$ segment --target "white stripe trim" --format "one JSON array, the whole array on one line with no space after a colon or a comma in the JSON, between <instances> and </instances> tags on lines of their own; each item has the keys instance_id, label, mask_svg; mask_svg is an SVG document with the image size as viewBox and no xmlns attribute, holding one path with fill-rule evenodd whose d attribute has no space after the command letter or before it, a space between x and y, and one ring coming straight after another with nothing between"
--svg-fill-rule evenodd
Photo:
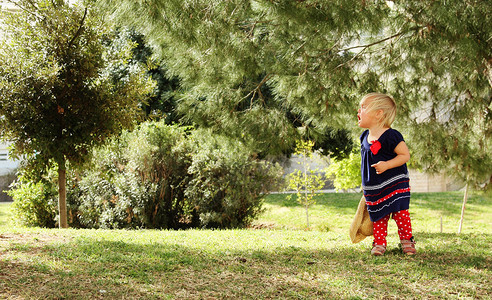
<instances>
[{"instance_id":1,"label":"white stripe trim","mask_svg":"<svg viewBox=\"0 0 492 300\"><path fill-rule=\"evenodd\" d=\"M403 198L410 198L410 196L402 196L398 198L397 198L390 202L391 203L386 204L378 209L377 210L373 210L369 209L370 207L371 206L367 206L367 208L368 212L372 212L374 213L380 211L386 207L390 206L392 204L396 201Z\"/></svg>"},{"instance_id":2,"label":"white stripe trim","mask_svg":"<svg viewBox=\"0 0 492 300\"><path fill-rule=\"evenodd\" d=\"M407 173L408 174L403 174L395 176L378 185L374 186L362 186L363 190L378 190L397 180L399 180L405 178L409 178L409 174Z\"/></svg>"}]
</instances>

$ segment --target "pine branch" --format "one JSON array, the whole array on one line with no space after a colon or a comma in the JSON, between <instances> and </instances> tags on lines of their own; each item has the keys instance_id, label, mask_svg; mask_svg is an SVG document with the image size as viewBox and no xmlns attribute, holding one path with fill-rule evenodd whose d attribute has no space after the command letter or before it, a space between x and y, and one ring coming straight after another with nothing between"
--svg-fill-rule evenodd
<instances>
[{"instance_id":1,"label":"pine branch","mask_svg":"<svg viewBox=\"0 0 492 300\"><path fill-rule=\"evenodd\" d=\"M326 49L321 52L324 54L329 53L342 41L342 37L341 37L328 49Z\"/></svg>"},{"instance_id":2,"label":"pine branch","mask_svg":"<svg viewBox=\"0 0 492 300\"><path fill-rule=\"evenodd\" d=\"M359 45L346 48L339 50L342 51L346 51L354 49L363 48L363 50L361 50L361 52L375 45L380 44L388 40L393 39L397 37L399 37L406 33L410 31L410 30L406 31L401 31L395 34L377 41L373 42L369 44L363 45ZM411 30L415 29L419 29L422 27L412 27Z\"/></svg>"},{"instance_id":3,"label":"pine branch","mask_svg":"<svg viewBox=\"0 0 492 300\"><path fill-rule=\"evenodd\" d=\"M272 74L270 73L268 74L267 74L257 86L244 97L241 100L241 101L251 96L252 95L250 104L250 108L252 107L254 96L256 95L257 91L262 99L263 99L263 96L260 90L261 87L270 79Z\"/></svg>"},{"instance_id":4,"label":"pine branch","mask_svg":"<svg viewBox=\"0 0 492 300\"><path fill-rule=\"evenodd\" d=\"M339 68L353 61L359 57L368 49L376 45L378 45L392 39L398 38L399 39L405 34L413 30L418 30L424 27L421 26L416 26L412 27L407 30L401 30L397 33L388 37L382 39L368 44L354 46L338 50L341 52L344 51L354 50L352 49L364 48L360 51L354 56L349 60L340 64L334 68L334 70Z\"/></svg>"},{"instance_id":5,"label":"pine branch","mask_svg":"<svg viewBox=\"0 0 492 300\"><path fill-rule=\"evenodd\" d=\"M252 27L247 36L249 38L251 38L252 37L257 24L258 24L258 21L255 21Z\"/></svg>"}]
</instances>

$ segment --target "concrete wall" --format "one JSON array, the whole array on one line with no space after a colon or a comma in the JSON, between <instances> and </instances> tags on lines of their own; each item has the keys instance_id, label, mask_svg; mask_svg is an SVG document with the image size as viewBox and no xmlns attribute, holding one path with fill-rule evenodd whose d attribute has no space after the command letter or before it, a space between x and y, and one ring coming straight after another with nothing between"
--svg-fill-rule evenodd
<instances>
[{"instance_id":1,"label":"concrete wall","mask_svg":"<svg viewBox=\"0 0 492 300\"><path fill-rule=\"evenodd\" d=\"M410 183L412 192L440 192L460 190L464 185L454 180L445 174L435 174L433 175L420 172L416 170L409 170L410 178ZM289 159L287 159L281 163L286 175L302 168L302 157L294 155ZM315 154L309 163L311 169L319 169L322 173L328 167L329 163L328 159L322 157ZM333 189L333 182L327 181L324 189Z\"/></svg>"},{"instance_id":2,"label":"concrete wall","mask_svg":"<svg viewBox=\"0 0 492 300\"><path fill-rule=\"evenodd\" d=\"M438 192L453 191L460 190L464 185L452 179L444 173L440 174L432 174L422 173L415 170L409 170L411 188L412 192Z\"/></svg>"},{"instance_id":3,"label":"concrete wall","mask_svg":"<svg viewBox=\"0 0 492 300\"><path fill-rule=\"evenodd\" d=\"M9 185L16 179L16 172L19 162L10 158L8 154L8 144L0 143L0 202L5 201L12 201L11 197L4 192L9 189Z\"/></svg>"},{"instance_id":4,"label":"concrete wall","mask_svg":"<svg viewBox=\"0 0 492 300\"><path fill-rule=\"evenodd\" d=\"M303 171L303 167L304 161L303 157L298 155L292 155L291 159L287 159L280 163L284 169L284 174L287 175L298 170ZM308 161L309 169L314 170L318 170L317 173L323 174L325 173L325 169L329 166L328 159L322 157L316 153L314 153L312 158ZM330 190L334 189L333 181L327 180L322 190Z\"/></svg>"},{"instance_id":5,"label":"concrete wall","mask_svg":"<svg viewBox=\"0 0 492 300\"><path fill-rule=\"evenodd\" d=\"M5 202L12 201L12 198L6 194L6 191L8 191L10 185L17 177L15 173L14 173L9 174L0 176L0 202Z\"/></svg>"}]
</instances>

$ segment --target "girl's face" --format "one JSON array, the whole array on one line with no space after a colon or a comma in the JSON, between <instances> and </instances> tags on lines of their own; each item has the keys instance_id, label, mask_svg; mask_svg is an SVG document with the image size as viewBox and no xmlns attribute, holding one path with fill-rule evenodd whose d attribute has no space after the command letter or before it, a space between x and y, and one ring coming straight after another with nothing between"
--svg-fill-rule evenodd
<instances>
[{"instance_id":1,"label":"girl's face","mask_svg":"<svg viewBox=\"0 0 492 300\"><path fill-rule=\"evenodd\" d=\"M379 125L379 119L377 116L377 110L369 110L370 99L364 99L366 100L362 101L358 110L358 126L362 128L371 128L375 127Z\"/></svg>"}]
</instances>

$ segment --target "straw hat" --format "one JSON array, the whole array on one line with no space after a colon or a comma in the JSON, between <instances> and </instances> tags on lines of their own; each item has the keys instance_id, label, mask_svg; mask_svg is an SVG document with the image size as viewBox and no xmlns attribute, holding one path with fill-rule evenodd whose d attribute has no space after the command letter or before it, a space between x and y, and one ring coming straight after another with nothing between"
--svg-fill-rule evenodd
<instances>
[{"instance_id":1,"label":"straw hat","mask_svg":"<svg viewBox=\"0 0 492 300\"><path fill-rule=\"evenodd\" d=\"M355 215L351 225L349 234L351 239L353 243L357 243L361 241L367 237L373 235L373 224L369 216L366 205L364 196L363 195L360 201Z\"/></svg>"}]
</instances>

